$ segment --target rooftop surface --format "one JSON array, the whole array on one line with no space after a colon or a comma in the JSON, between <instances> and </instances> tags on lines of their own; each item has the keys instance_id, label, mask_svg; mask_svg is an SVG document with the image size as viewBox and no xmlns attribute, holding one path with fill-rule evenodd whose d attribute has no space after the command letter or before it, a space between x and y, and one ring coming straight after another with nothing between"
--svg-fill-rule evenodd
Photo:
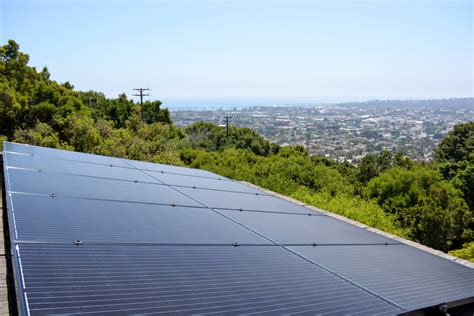
<instances>
[{"instance_id":1,"label":"rooftop surface","mask_svg":"<svg viewBox=\"0 0 474 316\"><path fill-rule=\"evenodd\" d=\"M471 264L404 240L247 184L234 181L206 171L4 142L4 168L10 232L19 311L25 315L68 314L115 314L119 313L232 314L400 314L447 303L449 307L474 302L474 270Z\"/></svg>"}]
</instances>

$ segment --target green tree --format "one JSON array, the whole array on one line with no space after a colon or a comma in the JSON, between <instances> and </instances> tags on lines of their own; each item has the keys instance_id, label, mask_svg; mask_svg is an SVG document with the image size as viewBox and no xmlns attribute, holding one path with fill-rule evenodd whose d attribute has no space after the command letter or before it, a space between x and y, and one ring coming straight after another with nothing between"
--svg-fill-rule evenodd
<instances>
[{"instance_id":1,"label":"green tree","mask_svg":"<svg viewBox=\"0 0 474 316\"><path fill-rule=\"evenodd\" d=\"M385 211L397 216L403 228L410 228L410 238L440 250L446 251L452 247L460 246L463 242L472 238L469 226L472 220L469 210L459 191L450 183L443 180L440 174L437 170L420 165L409 170L399 167L393 167L370 181L364 190L365 196L375 200Z\"/></svg>"},{"instance_id":2,"label":"green tree","mask_svg":"<svg viewBox=\"0 0 474 316\"><path fill-rule=\"evenodd\" d=\"M437 149L435 154L437 161L442 162L457 162L461 161L468 160L470 155L474 152L474 121L463 124L456 125L452 131L442 140Z\"/></svg>"},{"instance_id":3,"label":"green tree","mask_svg":"<svg viewBox=\"0 0 474 316\"><path fill-rule=\"evenodd\" d=\"M171 120L170 113L168 109L161 109L162 102L158 100L156 101L148 101L143 103L142 112L142 117L143 121L149 124L154 123L159 123L172 124Z\"/></svg>"}]
</instances>

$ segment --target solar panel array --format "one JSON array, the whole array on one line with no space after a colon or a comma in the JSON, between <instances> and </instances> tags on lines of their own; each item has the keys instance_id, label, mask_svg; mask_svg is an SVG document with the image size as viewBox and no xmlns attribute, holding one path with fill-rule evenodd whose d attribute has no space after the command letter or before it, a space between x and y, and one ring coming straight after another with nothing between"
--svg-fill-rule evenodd
<instances>
[{"instance_id":1,"label":"solar panel array","mask_svg":"<svg viewBox=\"0 0 474 316\"><path fill-rule=\"evenodd\" d=\"M474 296L474 270L452 262L250 187L206 171L9 143L4 143L4 167L12 247L14 251L14 265L20 309L25 315L80 314L240 314L303 314L340 315L395 314Z\"/></svg>"}]
</instances>

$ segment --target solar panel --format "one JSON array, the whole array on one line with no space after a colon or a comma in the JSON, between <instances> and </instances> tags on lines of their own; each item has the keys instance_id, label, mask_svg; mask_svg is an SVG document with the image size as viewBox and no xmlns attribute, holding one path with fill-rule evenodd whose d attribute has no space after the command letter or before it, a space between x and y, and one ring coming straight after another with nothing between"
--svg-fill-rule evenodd
<instances>
[{"instance_id":1,"label":"solar panel","mask_svg":"<svg viewBox=\"0 0 474 316\"><path fill-rule=\"evenodd\" d=\"M53 159L38 155L34 156L11 153L7 153L6 158L9 163L9 168L22 168L42 172L88 176L93 177L103 177L112 179L148 182L155 182L152 177L143 173L138 170L125 167L119 167L101 164L93 164L82 161L63 160L59 159Z\"/></svg>"},{"instance_id":2,"label":"solar panel","mask_svg":"<svg viewBox=\"0 0 474 316\"><path fill-rule=\"evenodd\" d=\"M174 207L166 205L138 204L84 199L52 198L45 196L14 194L12 198L14 208L18 239L23 240L57 241L70 242L77 240L89 242L154 243L170 243L209 244L218 243L231 245L235 243L269 244L267 240L256 234L249 234L247 230L211 210L203 208Z\"/></svg>"},{"instance_id":3,"label":"solar panel","mask_svg":"<svg viewBox=\"0 0 474 316\"><path fill-rule=\"evenodd\" d=\"M238 314L339 315L396 314L461 299L473 300L473 269L429 254L386 237L349 224L323 214L206 171L9 143L4 143L4 158L8 214L19 309L24 315L79 314L200 314L233 315Z\"/></svg>"},{"instance_id":4,"label":"solar panel","mask_svg":"<svg viewBox=\"0 0 474 316\"><path fill-rule=\"evenodd\" d=\"M302 255L323 265L374 291L409 310L414 310L432 305L436 302L450 302L474 296L474 276L473 269L452 262L406 245L396 245L392 246L337 247L289 247Z\"/></svg>"},{"instance_id":5,"label":"solar panel","mask_svg":"<svg viewBox=\"0 0 474 316\"><path fill-rule=\"evenodd\" d=\"M21 256L30 311L34 315L48 315L52 313L83 314L115 314L119 313L138 314L164 314L173 313L185 315L194 314L224 315L229 314L271 314L294 313L312 315L316 313L337 314L348 312L363 314L394 314L401 310L347 283L331 274L278 247L233 246L142 246L138 247L122 246L60 245L20 244L19 251Z\"/></svg>"},{"instance_id":6,"label":"solar panel","mask_svg":"<svg viewBox=\"0 0 474 316\"><path fill-rule=\"evenodd\" d=\"M395 241L386 237L367 231L363 229L335 219L328 216L296 216L292 214L284 214L257 212L237 212L233 211L219 210L221 212L239 222L259 232L277 242L281 244L307 244L328 245L335 244L339 245L372 244L376 244L395 243Z\"/></svg>"},{"instance_id":7,"label":"solar panel","mask_svg":"<svg viewBox=\"0 0 474 316\"><path fill-rule=\"evenodd\" d=\"M13 143L8 142L4 142L4 153L14 153L27 155L32 156L39 156L41 157L55 159L54 161L58 160L62 160L81 161L90 164L94 164L111 165L125 167L129 165L118 158L82 153L64 150L53 150L49 148Z\"/></svg>"},{"instance_id":8,"label":"solar panel","mask_svg":"<svg viewBox=\"0 0 474 316\"><path fill-rule=\"evenodd\" d=\"M147 162L138 161L134 160L130 160L124 159L124 161L130 166L134 168L146 171L164 172L191 177L200 177L213 179L230 180L223 177L215 174L205 170L195 169L191 168L187 168L176 166L172 166Z\"/></svg>"},{"instance_id":9,"label":"solar panel","mask_svg":"<svg viewBox=\"0 0 474 316\"><path fill-rule=\"evenodd\" d=\"M139 182L127 181L117 181L113 179L84 177L65 174L41 172L19 169L9 169L10 183L12 191L46 195L53 197L61 197L61 196L122 201L127 201L147 203L153 203L174 204L184 206L200 206L198 203L167 186L157 183L151 184Z\"/></svg>"},{"instance_id":10,"label":"solar panel","mask_svg":"<svg viewBox=\"0 0 474 316\"><path fill-rule=\"evenodd\" d=\"M262 191L257 190L241 183L224 179L222 180L205 177L192 177L170 173L165 173L149 171L144 172L151 177L155 178L157 180L172 186L193 188L197 188L213 190L220 191L227 191L241 193L258 194L268 195Z\"/></svg>"},{"instance_id":11,"label":"solar panel","mask_svg":"<svg viewBox=\"0 0 474 316\"><path fill-rule=\"evenodd\" d=\"M276 197L265 194L243 195L241 193L231 192L219 192L217 195L216 192L205 190L200 190L188 188L180 188L179 190L188 196L193 198L212 208L238 210L274 212L284 213L309 214L316 215L320 213Z\"/></svg>"}]
</instances>

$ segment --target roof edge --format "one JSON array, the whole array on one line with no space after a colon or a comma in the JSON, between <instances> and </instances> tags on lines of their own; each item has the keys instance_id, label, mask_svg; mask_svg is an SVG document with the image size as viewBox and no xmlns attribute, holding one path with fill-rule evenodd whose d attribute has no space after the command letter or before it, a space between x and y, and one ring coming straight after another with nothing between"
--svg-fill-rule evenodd
<instances>
[{"instance_id":1,"label":"roof edge","mask_svg":"<svg viewBox=\"0 0 474 316\"><path fill-rule=\"evenodd\" d=\"M402 243L413 247L431 254L473 269L474 269L474 262L473 262L450 255L443 252L404 238L388 233L378 229L356 221L335 213L330 212L302 202L292 198L275 192L261 187L246 181L239 181L248 186L262 191L285 200L324 214L350 224L367 230L375 233L398 241Z\"/></svg>"}]
</instances>

